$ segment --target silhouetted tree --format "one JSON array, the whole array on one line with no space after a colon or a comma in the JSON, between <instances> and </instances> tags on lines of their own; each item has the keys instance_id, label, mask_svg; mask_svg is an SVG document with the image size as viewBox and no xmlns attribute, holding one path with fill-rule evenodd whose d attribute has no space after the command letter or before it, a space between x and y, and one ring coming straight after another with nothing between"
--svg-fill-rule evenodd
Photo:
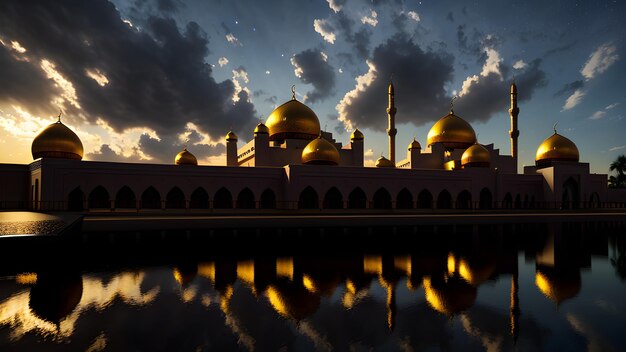
<instances>
[{"instance_id":1,"label":"silhouetted tree","mask_svg":"<svg viewBox=\"0 0 626 352\"><path fill-rule=\"evenodd\" d=\"M614 171L618 174L615 176L609 176L609 187L614 188L626 188L626 155L619 155L615 161L610 164L610 171Z\"/></svg>"}]
</instances>

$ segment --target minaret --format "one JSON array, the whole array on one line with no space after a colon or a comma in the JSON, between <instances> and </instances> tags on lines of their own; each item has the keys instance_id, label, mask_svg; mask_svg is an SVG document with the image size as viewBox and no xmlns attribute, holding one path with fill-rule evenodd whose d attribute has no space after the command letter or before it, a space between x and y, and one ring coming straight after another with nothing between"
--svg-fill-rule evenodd
<instances>
[{"instance_id":1,"label":"minaret","mask_svg":"<svg viewBox=\"0 0 626 352\"><path fill-rule=\"evenodd\" d=\"M387 110L388 116L388 123L389 123L387 131L389 138L389 160L393 163L394 167L396 163L395 150L395 137L397 133L395 126L395 118L396 110L394 98L394 88L393 83L391 79L388 88L388 106Z\"/></svg>"},{"instance_id":2,"label":"minaret","mask_svg":"<svg viewBox=\"0 0 626 352\"><path fill-rule=\"evenodd\" d=\"M514 82L511 85L510 93L511 105L509 110L511 121L511 129L509 132L511 140L511 155L514 159L517 168L518 148L518 139L519 133L517 121L519 112L519 109L517 103L517 88Z\"/></svg>"}]
</instances>

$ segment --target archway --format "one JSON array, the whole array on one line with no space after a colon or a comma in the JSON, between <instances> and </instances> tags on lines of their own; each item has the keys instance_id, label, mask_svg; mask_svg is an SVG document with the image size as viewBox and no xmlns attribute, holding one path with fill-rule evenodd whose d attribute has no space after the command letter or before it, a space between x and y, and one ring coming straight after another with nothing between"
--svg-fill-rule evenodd
<instances>
[{"instance_id":1,"label":"archway","mask_svg":"<svg viewBox=\"0 0 626 352\"><path fill-rule=\"evenodd\" d=\"M142 194L141 199L141 208L146 209L161 209L161 198L159 193L153 186L149 186Z\"/></svg>"},{"instance_id":2,"label":"archway","mask_svg":"<svg viewBox=\"0 0 626 352\"><path fill-rule=\"evenodd\" d=\"M98 186L89 194L88 201L88 206L90 209L105 208L109 208L111 207L109 194L107 190L102 186Z\"/></svg>"},{"instance_id":3,"label":"archway","mask_svg":"<svg viewBox=\"0 0 626 352\"><path fill-rule=\"evenodd\" d=\"M209 196L205 189L201 187L197 187L192 193L190 197L190 202L189 207L192 209L205 209L209 208Z\"/></svg>"},{"instance_id":4,"label":"archway","mask_svg":"<svg viewBox=\"0 0 626 352\"><path fill-rule=\"evenodd\" d=\"M412 209L413 207L413 198L411 193L408 189L404 188L398 193L396 203L396 208L403 209Z\"/></svg>"},{"instance_id":5,"label":"archway","mask_svg":"<svg viewBox=\"0 0 626 352\"><path fill-rule=\"evenodd\" d=\"M516 209L521 209L522 207L522 203L520 194L517 194L515 198L515 202L514 204Z\"/></svg>"},{"instance_id":6,"label":"archway","mask_svg":"<svg viewBox=\"0 0 626 352\"><path fill-rule=\"evenodd\" d=\"M74 190L69 193L68 197L67 210L72 211L82 211L83 209L84 195L80 187L76 187Z\"/></svg>"},{"instance_id":7,"label":"archway","mask_svg":"<svg viewBox=\"0 0 626 352\"><path fill-rule=\"evenodd\" d=\"M316 191L310 186L308 186L300 193L299 200L299 209L319 209L319 199Z\"/></svg>"},{"instance_id":8,"label":"archway","mask_svg":"<svg viewBox=\"0 0 626 352\"><path fill-rule=\"evenodd\" d=\"M600 201L599 194L596 192L592 192L589 201L589 208L599 208L600 206Z\"/></svg>"},{"instance_id":9,"label":"archway","mask_svg":"<svg viewBox=\"0 0 626 352\"><path fill-rule=\"evenodd\" d=\"M506 193L504 199L503 198L502 208L509 209L511 209L513 205L513 201L512 196L510 193Z\"/></svg>"},{"instance_id":10,"label":"archway","mask_svg":"<svg viewBox=\"0 0 626 352\"><path fill-rule=\"evenodd\" d=\"M525 209L529 208L529 197L527 193L524 197L523 208L525 208Z\"/></svg>"},{"instance_id":11,"label":"archway","mask_svg":"<svg viewBox=\"0 0 626 352\"><path fill-rule=\"evenodd\" d=\"M450 193L446 190L442 190L439 194L438 196L437 203L437 208L440 209L448 209L452 208L452 198Z\"/></svg>"},{"instance_id":12,"label":"archway","mask_svg":"<svg viewBox=\"0 0 626 352\"><path fill-rule=\"evenodd\" d=\"M240 209L253 209L256 207L255 204L255 198L253 193L249 188L245 188L238 194L237 199L236 207Z\"/></svg>"},{"instance_id":13,"label":"archway","mask_svg":"<svg viewBox=\"0 0 626 352\"><path fill-rule=\"evenodd\" d=\"M186 207L185 202L185 196L182 190L178 187L174 187L167 193L166 198L166 209L183 209Z\"/></svg>"},{"instance_id":14,"label":"archway","mask_svg":"<svg viewBox=\"0 0 626 352\"><path fill-rule=\"evenodd\" d=\"M216 193L214 197L213 203L213 207L217 209L228 209L233 208L233 201L231 193L226 188L222 187Z\"/></svg>"},{"instance_id":15,"label":"archway","mask_svg":"<svg viewBox=\"0 0 626 352\"><path fill-rule=\"evenodd\" d=\"M493 199L491 191L487 188L483 188L480 193L479 206L480 209L491 209L493 205Z\"/></svg>"},{"instance_id":16,"label":"archway","mask_svg":"<svg viewBox=\"0 0 626 352\"><path fill-rule=\"evenodd\" d=\"M458 194L456 202L456 208L459 209L471 209L472 207L472 198L470 192L466 190L464 190Z\"/></svg>"},{"instance_id":17,"label":"archway","mask_svg":"<svg viewBox=\"0 0 626 352\"><path fill-rule=\"evenodd\" d=\"M562 204L562 208L565 209L578 208L579 203L579 199L578 182L571 177L566 180L566 181L563 185Z\"/></svg>"},{"instance_id":18,"label":"archway","mask_svg":"<svg viewBox=\"0 0 626 352\"><path fill-rule=\"evenodd\" d=\"M272 190L268 188L268 189L264 190L260 198L260 208L265 209L275 209L276 207L276 198L275 194Z\"/></svg>"},{"instance_id":19,"label":"archway","mask_svg":"<svg viewBox=\"0 0 626 352\"><path fill-rule=\"evenodd\" d=\"M123 186L116 194L115 203L115 208L136 208L137 206L136 201L136 197L133 191L127 186Z\"/></svg>"},{"instance_id":20,"label":"archway","mask_svg":"<svg viewBox=\"0 0 626 352\"><path fill-rule=\"evenodd\" d=\"M331 187L326 193L323 200L323 209L343 209L343 197L340 191L335 187Z\"/></svg>"},{"instance_id":21,"label":"archway","mask_svg":"<svg viewBox=\"0 0 626 352\"><path fill-rule=\"evenodd\" d=\"M418 194L417 206L418 208L427 209L432 209L433 205L433 197L430 191L429 191L425 189Z\"/></svg>"},{"instance_id":22,"label":"archway","mask_svg":"<svg viewBox=\"0 0 626 352\"><path fill-rule=\"evenodd\" d=\"M380 188L374 193L373 200L373 208L378 209L391 209L392 207L391 195L389 193L385 188Z\"/></svg>"},{"instance_id":23,"label":"archway","mask_svg":"<svg viewBox=\"0 0 626 352\"><path fill-rule=\"evenodd\" d=\"M356 187L349 195L348 200L348 208L353 209L362 209L366 208L367 204L367 198L365 193L360 187Z\"/></svg>"}]
</instances>

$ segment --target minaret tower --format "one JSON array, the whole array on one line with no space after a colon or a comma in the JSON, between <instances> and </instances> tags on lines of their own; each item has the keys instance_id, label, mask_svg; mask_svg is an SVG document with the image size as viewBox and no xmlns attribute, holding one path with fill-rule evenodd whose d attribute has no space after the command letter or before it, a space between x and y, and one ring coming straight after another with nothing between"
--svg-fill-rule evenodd
<instances>
[{"instance_id":1,"label":"minaret tower","mask_svg":"<svg viewBox=\"0 0 626 352\"><path fill-rule=\"evenodd\" d=\"M511 105L509 112L511 120L511 129L509 133L511 140L511 155L514 159L517 168L518 150L518 139L519 133L517 120L518 120L519 109L517 103L517 88L514 82L511 85L510 93Z\"/></svg>"},{"instance_id":2,"label":"minaret tower","mask_svg":"<svg viewBox=\"0 0 626 352\"><path fill-rule=\"evenodd\" d=\"M393 83L391 79L388 88L388 106L387 110L388 116L388 127L387 131L389 138L389 160L393 163L394 167L396 163L395 146L395 137L397 133L395 126L395 118L396 110L394 98L394 88Z\"/></svg>"}]
</instances>

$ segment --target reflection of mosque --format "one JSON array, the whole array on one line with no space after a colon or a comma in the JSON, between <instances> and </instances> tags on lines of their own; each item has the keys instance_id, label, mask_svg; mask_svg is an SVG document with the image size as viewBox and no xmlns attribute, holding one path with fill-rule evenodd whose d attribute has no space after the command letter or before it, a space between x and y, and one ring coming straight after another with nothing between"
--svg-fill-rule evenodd
<instances>
[{"instance_id":1,"label":"reflection of mosque","mask_svg":"<svg viewBox=\"0 0 626 352\"><path fill-rule=\"evenodd\" d=\"M589 163L579 162L579 150L571 140L555 132L538 147L534 166L525 166L523 174L518 174L518 123L517 86L511 85L510 129L511 155L503 155L491 144L479 145L473 127L452 110L433 125L423 145L415 139L408 144L406 159L396 161L395 92L390 82L387 111L389 148L388 157L379 157L374 168L364 167L364 134L355 128L347 145L337 142L330 133L320 129L320 122L314 111L293 97L272 112L265 123L255 126L253 139L242 145L233 131L226 134L226 166L199 166L196 157L186 148L174 157L174 165L164 165L82 161L83 149L81 141L60 119L42 130L32 142L33 162L28 165L0 164L0 182L15 186L0 191L0 207L19 207L37 210L210 209L365 209L461 208L466 209L624 206L626 194L607 188L607 175L590 173Z\"/></svg>"}]
</instances>

